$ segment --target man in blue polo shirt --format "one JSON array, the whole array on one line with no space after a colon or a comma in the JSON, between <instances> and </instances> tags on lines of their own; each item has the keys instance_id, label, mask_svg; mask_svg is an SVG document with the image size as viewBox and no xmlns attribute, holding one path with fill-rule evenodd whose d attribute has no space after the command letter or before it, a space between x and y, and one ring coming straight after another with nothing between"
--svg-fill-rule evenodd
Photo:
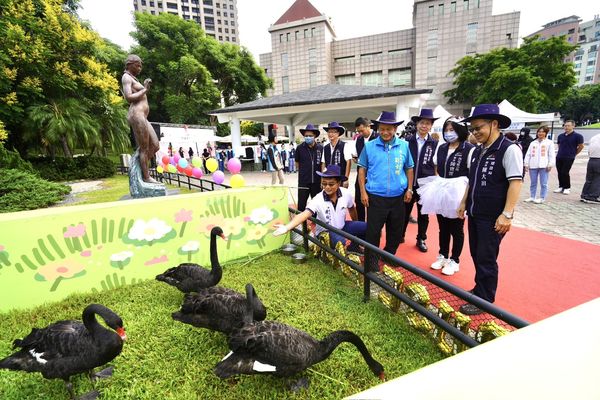
<instances>
[{"instance_id":1,"label":"man in blue polo shirt","mask_svg":"<svg viewBox=\"0 0 600 400\"><path fill-rule=\"evenodd\" d=\"M404 121L396 121L395 113L383 111L377 120L379 137L366 143L358 161L359 168L358 175L361 194L361 201L367 209L367 224L366 241L379 248L381 234L384 224L386 228L386 243L384 250L394 255L400 243L405 214L404 202L410 202L413 192L413 170L414 164L408 148L408 143L394 136L398 127ZM374 257L368 254L365 264L372 272L377 269Z\"/></svg>"},{"instance_id":2,"label":"man in blue polo shirt","mask_svg":"<svg viewBox=\"0 0 600 400\"><path fill-rule=\"evenodd\" d=\"M574 131L575 126L575 122L571 120L567 120L564 125L565 132L559 135L557 139L558 149L556 156L556 166L559 182L559 187L553 193L561 193L566 195L570 194L570 189L571 185L570 178L570 170L574 162L576 155L584 149L584 139L582 135Z\"/></svg>"}]
</instances>

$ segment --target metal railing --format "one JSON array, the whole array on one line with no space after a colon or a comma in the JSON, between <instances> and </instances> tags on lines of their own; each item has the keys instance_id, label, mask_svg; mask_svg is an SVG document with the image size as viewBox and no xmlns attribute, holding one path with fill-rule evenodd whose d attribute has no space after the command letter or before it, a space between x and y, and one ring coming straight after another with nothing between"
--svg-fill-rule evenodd
<instances>
[{"instance_id":1,"label":"metal railing","mask_svg":"<svg viewBox=\"0 0 600 400\"><path fill-rule=\"evenodd\" d=\"M179 187L187 187L190 191L192 188L200 190L201 192L219 190L231 188L231 186L224 184L219 184L212 181L200 178L192 177L183 174L164 172L162 173L158 173L155 168L150 168L149 171L151 177L161 182L165 182L171 185L176 185ZM122 166L118 166L117 171L122 174L128 174L128 167Z\"/></svg>"}]
</instances>

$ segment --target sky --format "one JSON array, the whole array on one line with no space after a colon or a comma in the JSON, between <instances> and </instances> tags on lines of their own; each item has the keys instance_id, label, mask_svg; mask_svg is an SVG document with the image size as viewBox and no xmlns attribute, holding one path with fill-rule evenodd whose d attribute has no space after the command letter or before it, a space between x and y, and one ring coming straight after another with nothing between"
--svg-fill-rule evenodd
<instances>
[{"instance_id":1,"label":"sky","mask_svg":"<svg viewBox=\"0 0 600 400\"><path fill-rule=\"evenodd\" d=\"M367 1L349 0L311 0L312 4L322 13L331 17L338 40L412 28L412 18L413 0L371 0ZM500 14L520 10L520 37L526 36L540 29L543 24L565 17L576 15L586 21L593 19L595 14L600 14L600 6L594 7L594 2L587 0L552 1L544 0L494 0L493 14ZM240 43L252 52L257 62L259 54L271 52L268 28L292 5L293 0L237 0ZM128 33L133 31L133 0L81 0L80 18L90 21L92 26L101 36L115 42L127 51L134 42Z\"/></svg>"}]
</instances>

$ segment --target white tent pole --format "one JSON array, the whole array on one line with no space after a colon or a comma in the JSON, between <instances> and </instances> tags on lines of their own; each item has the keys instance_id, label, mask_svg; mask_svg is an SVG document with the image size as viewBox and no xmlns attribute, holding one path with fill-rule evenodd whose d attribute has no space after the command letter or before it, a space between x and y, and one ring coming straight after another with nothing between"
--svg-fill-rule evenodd
<instances>
[{"instance_id":1,"label":"white tent pole","mask_svg":"<svg viewBox=\"0 0 600 400\"><path fill-rule=\"evenodd\" d=\"M403 120L405 125L408 122L409 118L409 107L400 99L402 98L398 98L396 105L396 118L399 122L399 120Z\"/></svg>"},{"instance_id":2,"label":"white tent pole","mask_svg":"<svg viewBox=\"0 0 600 400\"><path fill-rule=\"evenodd\" d=\"M245 155L242 150L241 139L241 131L240 122L239 118L233 118L231 121L231 132L232 148L236 156Z\"/></svg>"}]
</instances>

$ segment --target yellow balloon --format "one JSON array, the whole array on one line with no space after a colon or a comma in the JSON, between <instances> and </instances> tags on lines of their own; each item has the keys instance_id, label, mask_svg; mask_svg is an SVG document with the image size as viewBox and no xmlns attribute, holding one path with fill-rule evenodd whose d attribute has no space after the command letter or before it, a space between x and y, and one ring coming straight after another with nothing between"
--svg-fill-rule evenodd
<instances>
[{"instance_id":1,"label":"yellow balloon","mask_svg":"<svg viewBox=\"0 0 600 400\"><path fill-rule=\"evenodd\" d=\"M157 172L162 174L163 172L164 171L162 166L157 166L156 171L157 169Z\"/></svg>"},{"instance_id":2,"label":"yellow balloon","mask_svg":"<svg viewBox=\"0 0 600 400\"><path fill-rule=\"evenodd\" d=\"M217 170L218 166L218 164L217 160L213 158L210 158L206 160L206 166L207 168L211 173Z\"/></svg>"},{"instance_id":3,"label":"yellow balloon","mask_svg":"<svg viewBox=\"0 0 600 400\"><path fill-rule=\"evenodd\" d=\"M245 181L243 177L239 174L235 174L237 175L233 175L230 180L230 186L233 188L239 188L244 186L245 185Z\"/></svg>"}]
</instances>

